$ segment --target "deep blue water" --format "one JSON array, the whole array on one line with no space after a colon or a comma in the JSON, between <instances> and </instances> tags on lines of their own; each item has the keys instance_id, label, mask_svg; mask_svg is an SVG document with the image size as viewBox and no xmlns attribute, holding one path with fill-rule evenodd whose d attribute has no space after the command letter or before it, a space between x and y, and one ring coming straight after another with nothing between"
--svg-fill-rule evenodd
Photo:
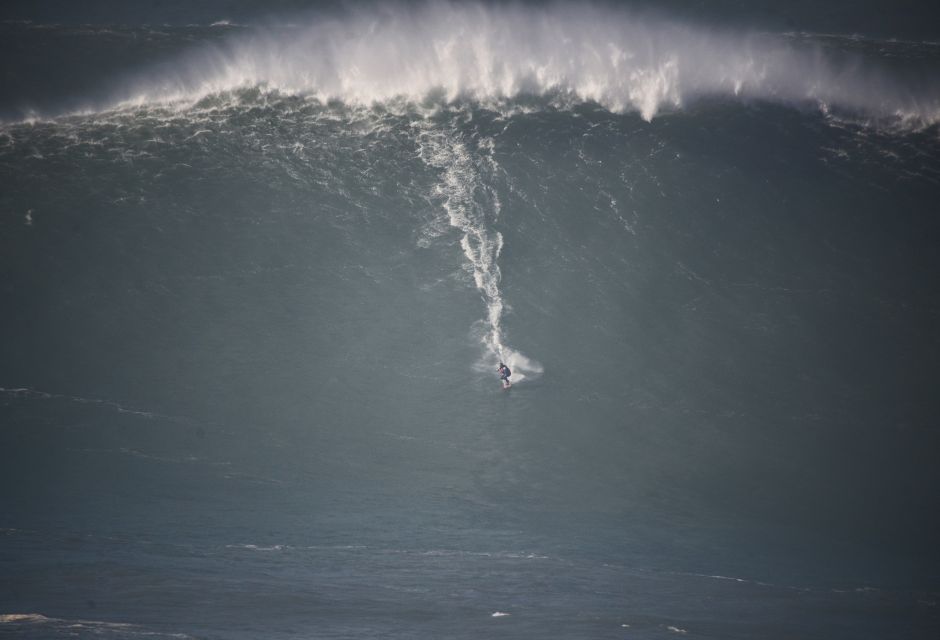
<instances>
[{"instance_id":1,"label":"deep blue water","mask_svg":"<svg viewBox=\"0 0 940 640\"><path fill-rule=\"evenodd\" d=\"M387 638L935 638L940 630L937 393L939 376L940 47L931 40L699 23L605 7L432 5L309 13L259 24L74 24L74 20L1 24L6 92L0 100L0 332L0 637ZM504 392L494 370L501 359L513 368L514 387Z\"/></svg>"}]
</instances>

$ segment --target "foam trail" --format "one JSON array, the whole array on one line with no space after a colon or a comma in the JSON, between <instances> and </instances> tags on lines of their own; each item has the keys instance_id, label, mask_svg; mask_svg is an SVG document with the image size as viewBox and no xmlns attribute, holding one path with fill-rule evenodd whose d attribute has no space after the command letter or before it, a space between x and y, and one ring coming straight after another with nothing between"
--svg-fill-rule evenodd
<instances>
[{"instance_id":1,"label":"foam trail","mask_svg":"<svg viewBox=\"0 0 940 640\"><path fill-rule=\"evenodd\" d=\"M455 132L441 130L422 122L417 126L422 129L419 135L420 156L428 165L441 170L441 182L435 187L434 195L440 198L450 226L462 232L460 243L476 287L481 293L487 309L481 341L485 351L477 367L482 371L495 371L497 359L507 363L513 371L513 382L519 382L531 375L541 373L541 366L504 343L501 321L505 306L499 286L501 275L498 259L503 247L503 235L491 230L488 213L493 223L498 219L501 206L497 193L481 179L481 172L496 169L496 164L492 157L492 141L487 138L476 143L476 154L471 150L470 145Z\"/></svg>"},{"instance_id":2,"label":"foam trail","mask_svg":"<svg viewBox=\"0 0 940 640\"><path fill-rule=\"evenodd\" d=\"M560 104L593 101L614 112L636 111L648 121L663 109L679 109L705 95L811 106L865 117L924 126L940 122L940 83L934 72L917 80L896 78L877 59L851 55L834 56L813 45L774 35L694 27L636 15L617 7L559 2L545 6L428 2L414 5L379 4L329 17L317 14L300 26L256 30L234 36L223 44L194 51L170 71L145 78L117 99L126 106L172 103L191 104L208 96L255 89L363 106L398 101L419 105L429 98L450 102L467 99L494 105L521 95L547 96Z\"/></svg>"}]
</instances>

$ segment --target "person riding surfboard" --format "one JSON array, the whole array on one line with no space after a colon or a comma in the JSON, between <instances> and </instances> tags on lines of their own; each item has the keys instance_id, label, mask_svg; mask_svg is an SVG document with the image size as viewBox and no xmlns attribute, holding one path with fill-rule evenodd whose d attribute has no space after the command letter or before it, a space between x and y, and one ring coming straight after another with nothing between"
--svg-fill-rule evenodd
<instances>
[{"instance_id":1,"label":"person riding surfboard","mask_svg":"<svg viewBox=\"0 0 940 640\"><path fill-rule=\"evenodd\" d=\"M508 389L511 385L509 378L511 375L511 371L508 366L501 362L500 363L498 368L498 372L502 381L504 389Z\"/></svg>"}]
</instances>

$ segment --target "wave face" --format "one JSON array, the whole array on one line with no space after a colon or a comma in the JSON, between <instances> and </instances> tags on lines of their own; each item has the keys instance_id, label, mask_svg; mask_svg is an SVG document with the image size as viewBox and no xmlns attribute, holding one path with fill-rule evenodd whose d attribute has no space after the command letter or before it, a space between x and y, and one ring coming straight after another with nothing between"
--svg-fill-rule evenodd
<instances>
[{"instance_id":1,"label":"wave face","mask_svg":"<svg viewBox=\"0 0 940 640\"><path fill-rule=\"evenodd\" d=\"M0 633L24 637L424 638L545 637L842 637L938 636L938 401L940 289L940 144L936 125L897 126L892 105L924 103L931 88L915 80L937 64L928 45L801 35L744 39L601 8L437 5L384 9L371 15L352 12L305 19L296 27L107 27L5 26L13 41L69 63L69 78L93 78L111 60L121 76L82 95L97 108L0 124L0 479ZM837 73L854 98L855 117L792 107L814 73ZM776 70L735 90L705 59L755 58ZM676 61L649 103L628 72ZM513 369L513 388L503 390L494 368L501 358ZM611 38L634 57L614 63L603 55ZM28 79L13 74L17 100L29 105ZM897 88L879 103L859 97L877 86ZM66 105L54 80L44 106ZM880 72L847 63L875 58ZM466 50L447 49L464 29Z\"/></svg>"}]
</instances>

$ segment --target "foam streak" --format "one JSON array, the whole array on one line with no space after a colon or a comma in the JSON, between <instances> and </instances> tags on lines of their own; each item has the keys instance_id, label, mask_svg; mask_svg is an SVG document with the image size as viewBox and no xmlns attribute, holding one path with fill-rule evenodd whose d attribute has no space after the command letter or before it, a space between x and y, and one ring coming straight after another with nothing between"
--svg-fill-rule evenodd
<instances>
[{"instance_id":1,"label":"foam streak","mask_svg":"<svg viewBox=\"0 0 940 640\"><path fill-rule=\"evenodd\" d=\"M495 369L495 360L505 361L513 370L515 383L530 375L541 372L541 367L504 343L501 324L505 306L499 286L501 277L498 259L503 247L503 235L490 229L499 216L501 205L496 191L489 185L492 181L481 179L481 173L497 168L492 156L492 142L488 140L477 141L475 151L455 132L441 130L428 123L417 125L424 130L419 134L420 157L429 165L441 170L441 182L435 187L434 195L440 198L450 226L462 232L460 243L476 287L480 292L487 309L482 342L485 351L478 366L483 372Z\"/></svg>"}]
</instances>

